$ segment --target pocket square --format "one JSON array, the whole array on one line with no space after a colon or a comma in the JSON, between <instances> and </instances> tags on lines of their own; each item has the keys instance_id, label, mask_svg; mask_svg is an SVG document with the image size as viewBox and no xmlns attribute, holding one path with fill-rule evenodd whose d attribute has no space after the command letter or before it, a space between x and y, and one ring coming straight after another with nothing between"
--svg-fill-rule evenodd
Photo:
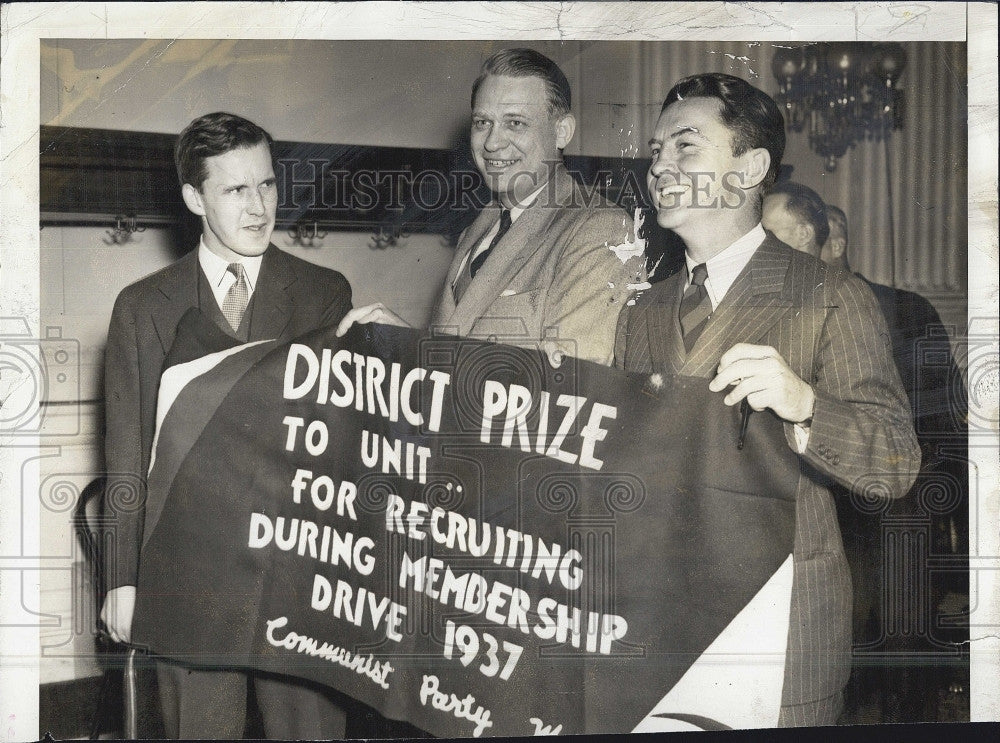
<instances>
[{"instance_id":1,"label":"pocket square","mask_svg":"<svg viewBox=\"0 0 1000 743\"><path fill-rule=\"evenodd\" d=\"M501 292L500 296L503 297L507 297L516 295L518 293L516 290L510 289L506 289Z\"/></svg>"}]
</instances>

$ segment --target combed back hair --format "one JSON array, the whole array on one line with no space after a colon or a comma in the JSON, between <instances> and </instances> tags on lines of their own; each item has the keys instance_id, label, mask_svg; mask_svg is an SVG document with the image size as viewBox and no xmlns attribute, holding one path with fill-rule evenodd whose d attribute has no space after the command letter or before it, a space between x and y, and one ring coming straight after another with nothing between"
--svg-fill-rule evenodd
<instances>
[{"instance_id":1,"label":"combed back hair","mask_svg":"<svg viewBox=\"0 0 1000 743\"><path fill-rule=\"evenodd\" d=\"M770 167L761 185L764 191L776 181L785 147L785 134L784 119L778 106L770 96L738 77L720 73L705 73L684 78L677 82L668 93L661 108L661 114L672 103L694 97L712 98L719 101L722 121L732 133L732 150L734 156L742 155L752 149L765 148L770 154Z\"/></svg>"},{"instance_id":2,"label":"combed back hair","mask_svg":"<svg viewBox=\"0 0 1000 743\"><path fill-rule=\"evenodd\" d=\"M200 191L207 176L206 159L236 149L249 148L265 141L270 149L273 142L271 136L265 130L249 120L230 113L217 112L202 116L194 120L182 131L175 146L174 159L180 183L192 185Z\"/></svg>"},{"instance_id":3,"label":"combed back hair","mask_svg":"<svg viewBox=\"0 0 1000 743\"><path fill-rule=\"evenodd\" d=\"M571 92L569 83L565 75L555 62L539 52L528 48L511 48L497 52L482 63L480 74L474 83L472 89L471 104L474 109L478 90L487 76L540 77L545 85L550 116L561 117L571 111Z\"/></svg>"},{"instance_id":4,"label":"combed back hair","mask_svg":"<svg viewBox=\"0 0 1000 743\"><path fill-rule=\"evenodd\" d=\"M767 194L784 194L788 197L785 207L786 211L792 215L801 223L809 224L813 227L815 243L821 248L826 242L830 234L830 224L826 205L815 191L799 183L788 181L784 181L774 185Z\"/></svg>"},{"instance_id":5,"label":"combed back hair","mask_svg":"<svg viewBox=\"0 0 1000 743\"><path fill-rule=\"evenodd\" d=\"M846 215L839 207L830 204L826 204L826 208L829 226L831 235L836 234L843 238L845 244L849 244L848 235L848 225Z\"/></svg>"}]
</instances>

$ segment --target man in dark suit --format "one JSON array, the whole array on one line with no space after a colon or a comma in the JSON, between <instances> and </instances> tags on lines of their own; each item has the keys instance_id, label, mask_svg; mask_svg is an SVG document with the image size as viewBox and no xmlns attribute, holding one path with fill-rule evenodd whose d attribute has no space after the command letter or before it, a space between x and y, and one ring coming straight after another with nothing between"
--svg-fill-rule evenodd
<instances>
[{"instance_id":1,"label":"man in dark suit","mask_svg":"<svg viewBox=\"0 0 1000 743\"><path fill-rule=\"evenodd\" d=\"M906 498L893 508L892 515L929 516L932 543L924 547L932 554L968 555L968 437L962 375L953 357L949 336L932 304L917 293L876 283L855 273L870 287L886 320L892 343L892 354L909 402L922 455L921 472ZM884 553L881 518L857 509L847 498L837 498L838 514L854 585L854 638L857 645L884 650L889 640L891 649L925 653L934 646L930 639L942 640L937 631L936 606L947 591L968 595L968 568L953 562L950 571L932 571L925 604L915 605L928 635L900 637L896 627L888 627L881 600L884 595L896 607L899 586L882 586L881 579L890 556ZM879 687L887 707L892 696L900 700L898 721L917 719L926 689L941 685L940 674L949 672L931 664L926 669L915 665L892 669ZM835 205L825 205L830 233L819 254L826 263L849 272L849 232L846 214ZM861 697L878 669L857 668L848 690ZM928 510L923 493L934 494L935 508ZM891 710L886 712L886 721L896 721ZM966 637L948 637L959 643ZM897 623L903 611L895 611Z\"/></svg>"},{"instance_id":2,"label":"man in dark suit","mask_svg":"<svg viewBox=\"0 0 1000 743\"><path fill-rule=\"evenodd\" d=\"M342 274L310 264L270 245L276 214L277 190L271 155L271 136L257 125L230 113L214 113L196 119L180 135L174 153L185 205L202 220L202 233L199 247L171 265L125 288L117 298L110 323L105 370L107 488L104 513L114 525L114 549L105 549L105 576L109 589L100 615L112 638L122 643L130 640L145 513L145 481L154 437L159 379L183 318L209 324L214 334L225 333L233 344L268 339L288 340L315 328L336 324L351 307L351 288ZM240 738L244 733L248 675L231 669L193 668L158 659L157 672L166 734L174 738ZM266 734L276 738L328 738L344 736L345 715L320 688L282 676L251 674Z\"/></svg>"},{"instance_id":3,"label":"man in dark suit","mask_svg":"<svg viewBox=\"0 0 1000 743\"><path fill-rule=\"evenodd\" d=\"M923 470L936 469L962 462L966 457L965 403L962 392L962 376L953 358L948 334L937 311L929 301L917 293L872 282L860 274L855 273L873 292L888 326L892 343L892 355L909 400L923 457ZM820 256L824 262L848 272L852 271L848 259L849 238L847 217L839 207L827 204L826 209L830 236L822 245Z\"/></svg>"},{"instance_id":4,"label":"man in dark suit","mask_svg":"<svg viewBox=\"0 0 1000 743\"><path fill-rule=\"evenodd\" d=\"M740 79L720 73L683 78L667 95L651 141L652 160L647 183L662 227L674 230L686 243L685 268L646 291L620 318L615 361L630 373L702 376L711 391L723 393L727 406L747 402L756 415L774 415L783 421L788 445L799 455L801 472L797 492L794 567L789 633L779 726L834 724L842 704L842 690L849 672L851 587L830 491L831 483L894 497L906 492L918 467L919 453L899 379L889 355L886 326L869 290L862 282L782 243L760 226L762 194L776 177L784 148L784 121L773 99Z\"/></svg>"},{"instance_id":5,"label":"man in dark suit","mask_svg":"<svg viewBox=\"0 0 1000 743\"><path fill-rule=\"evenodd\" d=\"M504 49L485 61L472 90L471 144L474 161L495 198L460 236L457 249L431 317L431 327L455 335L492 339L511 345L545 348L554 360L564 354L608 365L612 360L617 316L635 287L645 276L640 249L630 251L631 218L614 204L585 192L562 164L562 151L575 133L575 119L570 109L570 86L556 63L531 48ZM405 323L380 303L352 311L339 330L344 333L351 322Z\"/></svg>"}]
</instances>

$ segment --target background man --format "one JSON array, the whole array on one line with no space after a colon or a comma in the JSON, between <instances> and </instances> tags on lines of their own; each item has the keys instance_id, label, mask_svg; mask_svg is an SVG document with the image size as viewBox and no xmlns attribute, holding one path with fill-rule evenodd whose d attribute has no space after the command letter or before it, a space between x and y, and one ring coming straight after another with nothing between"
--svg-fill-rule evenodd
<instances>
[{"instance_id":1,"label":"background man","mask_svg":"<svg viewBox=\"0 0 1000 743\"><path fill-rule=\"evenodd\" d=\"M174 344L179 323L193 320L228 345L266 339L290 339L315 328L337 323L351 307L351 288L341 273L321 268L284 253L269 243L276 216L277 191L271 156L271 136L256 124L228 113L212 113L196 119L181 133L174 153L185 205L202 220L202 232L199 249L121 291L113 310L106 354L106 463L108 478L104 507L115 528L114 550L106 550L105 574L109 590L100 615L114 641L129 643L145 514L145 479L150 461L160 375L168 355L182 353ZM184 738L241 738L244 732L247 674L221 669L198 669L158 660L157 671L166 735ZM319 738L344 737L345 714L321 691L308 684L279 676L253 674L254 688L268 738ZM219 462L220 468L234 467L236 463Z\"/></svg>"},{"instance_id":2,"label":"background man","mask_svg":"<svg viewBox=\"0 0 1000 743\"><path fill-rule=\"evenodd\" d=\"M930 512L933 542L929 551L938 554L968 554L968 482L966 413L961 374L953 357L949 337L934 306L921 295L870 281L856 273L872 290L889 329L893 358L907 395L922 456L921 471L907 498L893 512L929 515L920 502L920 491L935 492L946 512ZM838 515L854 585L854 634L856 644L882 644L886 627L880 599L883 588L880 581L883 563L881 521L875 516L861 512L846 498L837 498ZM888 721L915 719L922 712L924 701L920 696L943 685L921 677L915 665L893 670L889 690L855 673L851 685L859 696L874 687L882 693L896 695L897 705L883 699ZM841 209L828 203L829 236L821 250L822 261L848 272L849 233L847 217ZM917 611L933 613L947 590L967 597L969 591L967 570L958 569L949 572L935 571L930 576L929 606L917 606ZM925 638L909 637L906 650L925 653L932 648ZM922 676L946 677L950 670L939 665ZM937 626L929 616L923 625L929 628ZM965 638L955 637L950 640L960 642Z\"/></svg>"},{"instance_id":3,"label":"background man","mask_svg":"<svg viewBox=\"0 0 1000 743\"><path fill-rule=\"evenodd\" d=\"M647 182L660 226L674 230L686 243L686 268L650 288L620 318L615 361L628 372L679 374L705 377L712 392L727 390L723 402L732 406L746 399L753 410L769 410L784 421L787 443L799 454L802 464L797 493L793 583L787 657L779 725L822 725L836 722L849 669L850 633L850 582L829 487L831 480L846 486L877 480L884 493L899 496L910 487L919 456L902 389L886 347L884 322L867 288L855 277L832 269L765 233L760 224L762 194L776 177L784 148L784 122L774 100L741 79L723 74L704 74L680 80L667 95L651 141L652 161Z\"/></svg>"},{"instance_id":4,"label":"background man","mask_svg":"<svg viewBox=\"0 0 1000 743\"><path fill-rule=\"evenodd\" d=\"M472 90L471 148L476 165L496 198L462 234L431 319L431 326L452 334L483 338L491 337L508 344L535 347L544 343L550 350L605 364L612 362L616 318L636 283L644 278L641 255L623 263L610 248L630 240L631 220L620 208L583 190L562 165L562 150L574 135L575 119L570 111L571 95L567 78L553 61L531 49L504 49L485 61ZM343 333L352 322L405 323L380 303L350 311L339 329Z\"/></svg>"},{"instance_id":5,"label":"background man","mask_svg":"<svg viewBox=\"0 0 1000 743\"><path fill-rule=\"evenodd\" d=\"M773 186L764 198L761 222L764 229L770 231L781 241L797 250L819 258L830 233L830 228L824 202L812 189L795 182L784 181Z\"/></svg>"}]
</instances>

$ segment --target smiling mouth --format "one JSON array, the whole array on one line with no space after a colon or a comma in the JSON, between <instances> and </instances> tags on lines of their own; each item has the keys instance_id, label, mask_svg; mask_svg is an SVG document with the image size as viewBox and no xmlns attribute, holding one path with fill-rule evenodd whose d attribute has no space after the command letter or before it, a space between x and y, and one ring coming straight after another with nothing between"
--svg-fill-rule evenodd
<instances>
[{"instance_id":1,"label":"smiling mouth","mask_svg":"<svg viewBox=\"0 0 1000 743\"><path fill-rule=\"evenodd\" d=\"M681 202L681 197L689 191L689 186L682 184L673 184L661 187L656 190L658 205L669 208L679 206Z\"/></svg>"},{"instance_id":2,"label":"smiling mouth","mask_svg":"<svg viewBox=\"0 0 1000 743\"><path fill-rule=\"evenodd\" d=\"M509 167L517 163L517 159L509 160L505 160L484 158L484 162L488 168L497 169L501 169Z\"/></svg>"},{"instance_id":3,"label":"smiling mouth","mask_svg":"<svg viewBox=\"0 0 1000 743\"><path fill-rule=\"evenodd\" d=\"M249 230L253 232L260 232L264 231L267 227L267 223L256 225L249 225L244 227L243 229Z\"/></svg>"}]
</instances>

